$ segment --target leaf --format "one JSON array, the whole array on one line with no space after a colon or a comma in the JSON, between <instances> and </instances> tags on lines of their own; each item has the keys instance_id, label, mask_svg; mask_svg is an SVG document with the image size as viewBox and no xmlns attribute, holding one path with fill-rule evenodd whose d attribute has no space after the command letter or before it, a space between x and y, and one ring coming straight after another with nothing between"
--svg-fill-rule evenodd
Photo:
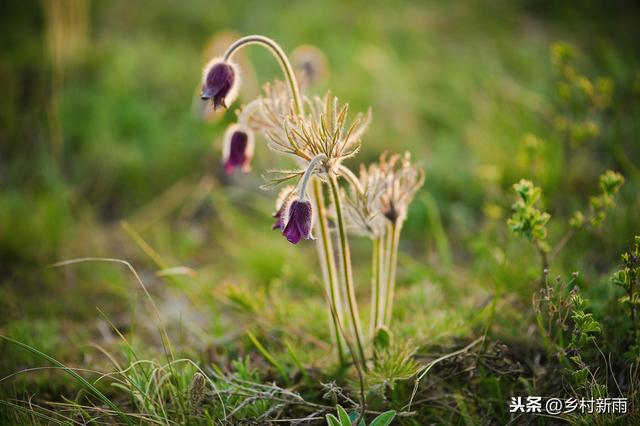
<instances>
[{"instance_id":1,"label":"leaf","mask_svg":"<svg viewBox=\"0 0 640 426\"><path fill-rule=\"evenodd\" d=\"M339 405L337 407L337 411L339 416L341 425L344 426L351 426L352 424L350 419L347 413L344 409L344 408Z\"/></svg>"},{"instance_id":2,"label":"leaf","mask_svg":"<svg viewBox=\"0 0 640 426\"><path fill-rule=\"evenodd\" d=\"M386 426L390 424L395 417L397 412L393 410L389 410L381 414L374 419L370 424L370 426Z\"/></svg>"},{"instance_id":3,"label":"leaf","mask_svg":"<svg viewBox=\"0 0 640 426\"><path fill-rule=\"evenodd\" d=\"M326 417L328 426L341 426L341 424L335 416L331 414L327 414Z\"/></svg>"}]
</instances>

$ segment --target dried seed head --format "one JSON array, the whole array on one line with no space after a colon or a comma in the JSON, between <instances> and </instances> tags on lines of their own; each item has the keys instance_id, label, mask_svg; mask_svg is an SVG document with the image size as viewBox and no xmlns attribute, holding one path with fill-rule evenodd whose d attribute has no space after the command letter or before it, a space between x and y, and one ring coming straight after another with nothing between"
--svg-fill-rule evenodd
<instances>
[{"instance_id":1,"label":"dried seed head","mask_svg":"<svg viewBox=\"0 0 640 426\"><path fill-rule=\"evenodd\" d=\"M285 138L280 134L269 134L270 147L276 151L294 155L308 161L317 156L323 154L326 158L325 164L329 170L338 167L343 160L356 155L360 147L360 139L367 127L370 120L370 112L366 115L358 114L350 124L347 119L348 113L348 104L340 105L338 99L328 93L322 98L316 97L312 99L304 98L308 113L303 115L290 112L286 120L283 124Z\"/></svg>"},{"instance_id":2,"label":"dried seed head","mask_svg":"<svg viewBox=\"0 0 640 426\"><path fill-rule=\"evenodd\" d=\"M213 58L205 67L203 71L203 80L201 92L201 99L209 101L213 104L214 111L221 107L226 108L228 104L232 103L237 95L239 86L239 74L237 66L233 63L229 61L225 61L219 58Z\"/></svg>"},{"instance_id":3,"label":"dried seed head","mask_svg":"<svg viewBox=\"0 0 640 426\"><path fill-rule=\"evenodd\" d=\"M188 392L191 405L192 409L197 410L200 405L205 397L206 389L206 379L204 375L200 372L196 372L193 376L191 383L190 383Z\"/></svg>"},{"instance_id":4,"label":"dried seed head","mask_svg":"<svg viewBox=\"0 0 640 426\"><path fill-rule=\"evenodd\" d=\"M381 212L387 219L393 223L402 222L406 217L408 207L416 193L424 182L424 171L410 163L410 155L407 151L402 158L398 153L387 158L386 152L381 155L379 163L380 172L385 176L385 189L380 199Z\"/></svg>"},{"instance_id":5,"label":"dried seed head","mask_svg":"<svg viewBox=\"0 0 640 426\"><path fill-rule=\"evenodd\" d=\"M311 231L313 216L312 207L310 201L298 199L292 202L288 210L288 219L282 233L291 244L297 244L302 239L312 239Z\"/></svg>"},{"instance_id":6,"label":"dried seed head","mask_svg":"<svg viewBox=\"0 0 640 426\"><path fill-rule=\"evenodd\" d=\"M291 60L298 76L301 86L311 85L323 80L328 76L328 70L327 59L322 51L316 47L311 45L300 45L291 54Z\"/></svg>"},{"instance_id":7,"label":"dried seed head","mask_svg":"<svg viewBox=\"0 0 640 426\"><path fill-rule=\"evenodd\" d=\"M284 133L284 124L288 115L292 109L292 100L289 88L282 82L277 80L273 82L265 84L263 88L263 95L242 108L238 115L238 122L245 124L257 133L267 136L272 133L280 134L282 138L287 136Z\"/></svg>"},{"instance_id":8,"label":"dried seed head","mask_svg":"<svg viewBox=\"0 0 640 426\"><path fill-rule=\"evenodd\" d=\"M360 165L360 172L357 180L345 176L349 185L349 190L345 192L345 201L348 223L351 229L356 233L374 238L382 235L385 229L385 221L384 217L381 213L381 198L384 193L387 183L385 174L381 173L379 165L375 163L367 167Z\"/></svg>"},{"instance_id":9,"label":"dried seed head","mask_svg":"<svg viewBox=\"0 0 640 426\"><path fill-rule=\"evenodd\" d=\"M223 149L223 155L222 159L226 173L230 174L234 169L238 168L245 172L250 171L250 162L252 158L254 149L254 139L253 132L247 127L240 124L233 124L227 129L224 140Z\"/></svg>"}]
</instances>

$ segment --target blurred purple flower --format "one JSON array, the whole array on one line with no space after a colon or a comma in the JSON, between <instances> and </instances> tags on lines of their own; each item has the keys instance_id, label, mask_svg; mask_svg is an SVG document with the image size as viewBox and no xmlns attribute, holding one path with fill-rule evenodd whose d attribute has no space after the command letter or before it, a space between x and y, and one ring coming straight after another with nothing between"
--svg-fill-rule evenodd
<instances>
[{"instance_id":1,"label":"blurred purple flower","mask_svg":"<svg viewBox=\"0 0 640 426\"><path fill-rule=\"evenodd\" d=\"M223 153L223 158L224 168L227 174L231 174L234 169L238 168L245 172L250 171L250 162L253 155L253 134L249 129L236 124L231 126L226 132Z\"/></svg>"}]
</instances>

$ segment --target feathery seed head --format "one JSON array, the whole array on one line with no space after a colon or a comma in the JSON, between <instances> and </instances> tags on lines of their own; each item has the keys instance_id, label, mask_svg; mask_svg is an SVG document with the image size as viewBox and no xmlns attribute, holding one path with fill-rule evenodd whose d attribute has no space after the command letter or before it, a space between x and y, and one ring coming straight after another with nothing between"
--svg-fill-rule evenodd
<instances>
[{"instance_id":1,"label":"feathery seed head","mask_svg":"<svg viewBox=\"0 0 640 426\"><path fill-rule=\"evenodd\" d=\"M380 158L379 165L380 171L385 177L385 189L380 199L381 212L387 219L393 223L401 222L405 220L408 207L416 193L424 183L424 171L410 163L410 154L407 152L402 156L395 154L387 158L387 154L383 153Z\"/></svg>"}]
</instances>

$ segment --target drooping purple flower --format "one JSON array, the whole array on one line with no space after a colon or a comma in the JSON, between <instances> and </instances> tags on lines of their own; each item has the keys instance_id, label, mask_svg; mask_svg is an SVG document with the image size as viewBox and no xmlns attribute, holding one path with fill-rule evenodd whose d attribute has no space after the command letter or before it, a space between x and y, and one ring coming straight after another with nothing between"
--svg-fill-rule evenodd
<instances>
[{"instance_id":1,"label":"drooping purple flower","mask_svg":"<svg viewBox=\"0 0 640 426\"><path fill-rule=\"evenodd\" d=\"M229 62L221 60L217 58L208 63L204 70L203 77L203 81L201 93L201 98L212 102L215 111L220 107L226 108L228 104L232 102L237 92L238 78L235 66Z\"/></svg>"},{"instance_id":2,"label":"drooping purple flower","mask_svg":"<svg viewBox=\"0 0 640 426\"><path fill-rule=\"evenodd\" d=\"M234 169L238 168L245 172L250 171L250 162L253 155L253 135L250 129L237 124L229 127L226 133L223 151L223 162L226 173L231 174Z\"/></svg>"},{"instance_id":3,"label":"drooping purple flower","mask_svg":"<svg viewBox=\"0 0 640 426\"><path fill-rule=\"evenodd\" d=\"M298 199L293 201L289 207L288 220L282 232L289 242L296 244L302 239L311 239L312 211L312 207L310 201Z\"/></svg>"}]
</instances>

